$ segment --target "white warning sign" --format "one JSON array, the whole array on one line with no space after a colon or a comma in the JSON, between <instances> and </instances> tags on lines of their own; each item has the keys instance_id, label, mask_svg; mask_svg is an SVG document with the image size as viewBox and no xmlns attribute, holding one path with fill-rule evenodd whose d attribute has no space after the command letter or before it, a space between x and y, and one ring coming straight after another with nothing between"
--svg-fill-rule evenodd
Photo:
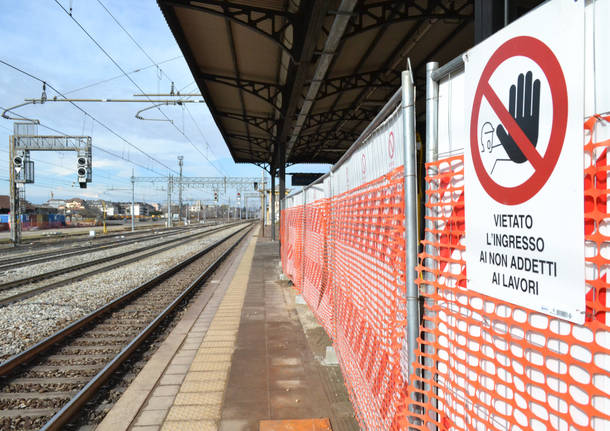
<instances>
[{"instance_id":1,"label":"white warning sign","mask_svg":"<svg viewBox=\"0 0 610 431\"><path fill-rule=\"evenodd\" d=\"M466 254L468 288L505 301L578 323L585 321L583 152L584 84L584 0L573 2L555 1L546 3L470 50L465 57L465 93L468 143L465 154ZM539 25L543 22L553 22L553 26Z\"/></svg>"}]
</instances>

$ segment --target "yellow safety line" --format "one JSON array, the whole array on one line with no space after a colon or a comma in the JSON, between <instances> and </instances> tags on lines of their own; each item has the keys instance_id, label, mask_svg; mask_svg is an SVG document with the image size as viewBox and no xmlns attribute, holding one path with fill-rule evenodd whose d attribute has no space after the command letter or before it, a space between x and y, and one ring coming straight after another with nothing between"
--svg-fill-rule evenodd
<instances>
[{"instance_id":1,"label":"yellow safety line","mask_svg":"<svg viewBox=\"0 0 610 431\"><path fill-rule=\"evenodd\" d=\"M221 416L221 410L223 397L227 384L232 357L235 347L242 310L246 292L256 244L256 237L253 235L241 261L191 365L162 427L162 431L216 430Z\"/></svg>"}]
</instances>

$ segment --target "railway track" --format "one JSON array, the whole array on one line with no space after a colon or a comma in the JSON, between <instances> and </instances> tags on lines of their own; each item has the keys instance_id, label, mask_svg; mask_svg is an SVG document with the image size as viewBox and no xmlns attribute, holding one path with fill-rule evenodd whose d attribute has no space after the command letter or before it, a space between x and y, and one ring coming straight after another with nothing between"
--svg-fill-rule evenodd
<instances>
[{"instance_id":1,"label":"railway track","mask_svg":"<svg viewBox=\"0 0 610 431\"><path fill-rule=\"evenodd\" d=\"M144 240L151 239L151 231L144 234L140 233L136 236L131 235L127 238L122 237L126 235L116 235L117 239L96 244L73 247L69 249L62 249L43 252L29 255L25 254L13 257L2 258L0 265L0 272L27 265L42 263L75 255L79 255L88 251L101 251L112 248L132 244ZM188 231L184 228L176 229L158 231L153 238L160 238L178 234ZM208 227L210 226L198 226L193 229L199 229ZM152 233L155 233L153 229Z\"/></svg>"},{"instance_id":2,"label":"railway track","mask_svg":"<svg viewBox=\"0 0 610 431\"><path fill-rule=\"evenodd\" d=\"M0 429L21 430L40 429L46 431L61 429L123 362L130 357L159 324L203 283L232 250L250 231L251 224L211 245L195 255L66 327L23 352L0 364Z\"/></svg>"},{"instance_id":3,"label":"railway track","mask_svg":"<svg viewBox=\"0 0 610 431\"><path fill-rule=\"evenodd\" d=\"M11 243L0 243L0 256L4 256L13 254L17 251L34 252L43 249L47 249L55 247L62 247L79 246L77 244L88 243L92 240L87 233L82 233L70 235L64 234L60 234L56 236L49 236L45 238L28 239L24 240L29 242L20 243L16 249ZM118 231L95 237L94 241L98 242L110 240L121 237L139 235L143 233L149 233L153 231L164 231L181 229L177 227L168 228L160 226L154 226L149 228L139 229L132 233L130 230Z\"/></svg>"},{"instance_id":4,"label":"railway track","mask_svg":"<svg viewBox=\"0 0 610 431\"><path fill-rule=\"evenodd\" d=\"M171 248L197 240L201 238L236 225L234 224L216 227L191 235L186 238L180 237L167 240L155 245L152 250L150 245L137 250L132 250L80 263L48 272L0 284L0 307L10 304L75 281L128 264L165 251ZM72 273L69 277L60 277L60 276ZM56 281L47 281L56 277Z\"/></svg>"}]
</instances>

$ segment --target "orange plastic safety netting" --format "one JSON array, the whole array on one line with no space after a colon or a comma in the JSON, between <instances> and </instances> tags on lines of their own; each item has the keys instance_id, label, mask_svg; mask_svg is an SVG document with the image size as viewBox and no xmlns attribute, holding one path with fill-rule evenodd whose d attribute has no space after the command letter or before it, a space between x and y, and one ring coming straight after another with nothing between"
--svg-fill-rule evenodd
<instances>
[{"instance_id":1,"label":"orange plastic safety netting","mask_svg":"<svg viewBox=\"0 0 610 431\"><path fill-rule=\"evenodd\" d=\"M304 241L306 245L303 249L303 279L298 281L303 297L318 320L330 337L334 339L333 310L333 293L331 283L329 279L330 275L328 258L329 259L330 244L328 240L328 236L330 205L330 199L325 198L306 205L304 213Z\"/></svg>"},{"instance_id":2,"label":"orange plastic safety netting","mask_svg":"<svg viewBox=\"0 0 610 431\"><path fill-rule=\"evenodd\" d=\"M331 218L330 235L332 248L330 258L334 296L335 345L353 403L356 408L363 429L376 430L389 429L399 409L405 382L402 374L401 355L406 323L404 268L404 204L402 167L382 177L334 197L331 203Z\"/></svg>"},{"instance_id":3,"label":"orange plastic safety netting","mask_svg":"<svg viewBox=\"0 0 610 431\"><path fill-rule=\"evenodd\" d=\"M467 289L463 242L464 232L463 155L430 164L439 173L426 179L431 186L427 205L432 211L434 241L423 242L435 252L421 254L419 270L432 280L419 279L420 291L425 300L424 319L420 334L420 347L423 353L409 388L417 400L412 429L469 430L610 430L610 307L607 301L608 286L606 272L610 263L610 230L607 203L607 176L608 166L606 155L610 140L595 141L595 127L609 118L592 118L585 125L585 223L588 313L585 325L576 325L482 295Z\"/></svg>"},{"instance_id":4,"label":"orange plastic safety netting","mask_svg":"<svg viewBox=\"0 0 610 431\"><path fill-rule=\"evenodd\" d=\"M296 286L300 288L300 281L302 278L302 270L303 228L304 230L303 219L303 206L299 205L282 211L280 228L281 254L282 268L284 273L291 278Z\"/></svg>"},{"instance_id":5,"label":"orange plastic safety netting","mask_svg":"<svg viewBox=\"0 0 610 431\"><path fill-rule=\"evenodd\" d=\"M403 168L400 167L381 177L329 199L321 199L301 207L287 208L282 214L282 258L284 271L291 279L334 342L347 386L362 428L370 430L399 429L398 423L403 417L405 381L402 370L407 366L402 354L406 321L404 268L405 262ZM303 266L302 276L297 267L299 263ZM303 226L302 238L298 227Z\"/></svg>"}]
</instances>

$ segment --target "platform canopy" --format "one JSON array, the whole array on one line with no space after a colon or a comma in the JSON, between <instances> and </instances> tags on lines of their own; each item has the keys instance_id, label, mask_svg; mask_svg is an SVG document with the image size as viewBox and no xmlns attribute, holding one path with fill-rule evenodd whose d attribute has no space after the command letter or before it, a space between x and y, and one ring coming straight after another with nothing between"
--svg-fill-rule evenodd
<instances>
[{"instance_id":1,"label":"platform canopy","mask_svg":"<svg viewBox=\"0 0 610 431\"><path fill-rule=\"evenodd\" d=\"M474 0L342 0L239 0L223 1L157 0L235 161L276 165L280 147L287 163L335 163L400 85L400 74L410 57L422 97L425 84L425 66L428 61L446 62L473 45L474 33Z\"/></svg>"}]
</instances>

